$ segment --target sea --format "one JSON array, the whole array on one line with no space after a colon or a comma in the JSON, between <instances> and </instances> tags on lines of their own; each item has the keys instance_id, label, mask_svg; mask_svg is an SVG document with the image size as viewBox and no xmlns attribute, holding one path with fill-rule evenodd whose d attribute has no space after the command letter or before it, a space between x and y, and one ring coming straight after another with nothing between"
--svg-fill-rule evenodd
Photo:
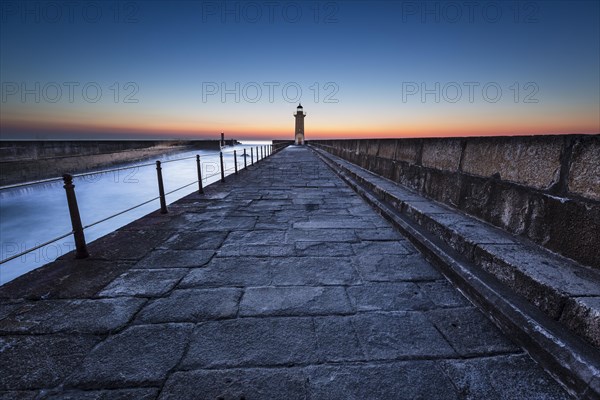
<instances>
[{"instance_id":1,"label":"sea","mask_svg":"<svg viewBox=\"0 0 600 400\"><path fill-rule=\"evenodd\" d=\"M135 206L158 196L157 172L153 161L161 159L164 187L166 193L198 180L195 155L200 155L202 168L203 186L208 185L220 179L220 160L218 151L204 150L194 150L158 155L154 160L128 163L117 166L120 170L99 173L74 178L73 182L83 226L89 225ZM50 182L41 182L13 188L0 188L0 260L4 260L22 252L68 233L72 230L62 179ZM32 270L40 267L73 250L75 244L71 234L64 238L6 262L0 264L0 286ZM85 229L84 234L88 243L110 233L127 224L160 208L159 199ZM245 148L249 156L251 148L272 143L269 141L243 141L239 145L223 147L225 176L235 173L233 151L237 152L238 168L243 168L244 161L241 155ZM167 205L198 190L198 184L193 184L166 196ZM102 171L116 169L112 167L98 170ZM246 161L250 165L250 156Z\"/></svg>"}]
</instances>

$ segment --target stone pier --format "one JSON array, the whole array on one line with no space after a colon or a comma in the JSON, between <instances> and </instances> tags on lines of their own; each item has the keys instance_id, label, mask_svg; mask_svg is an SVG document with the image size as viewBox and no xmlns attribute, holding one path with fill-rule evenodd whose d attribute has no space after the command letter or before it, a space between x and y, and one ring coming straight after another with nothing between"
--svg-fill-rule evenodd
<instances>
[{"instance_id":1,"label":"stone pier","mask_svg":"<svg viewBox=\"0 0 600 400\"><path fill-rule=\"evenodd\" d=\"M342 180L311 148L291 146L219 184L208 186L205 195L190 195L169 206L169 215L151 214L89 245L90 258L76 261L71 254L0 287L0 398L21 399L412 399L565 399L572 397L510 337L497 328L492 317L469 302L418 249Z\"/></svg>"}]
</instances>

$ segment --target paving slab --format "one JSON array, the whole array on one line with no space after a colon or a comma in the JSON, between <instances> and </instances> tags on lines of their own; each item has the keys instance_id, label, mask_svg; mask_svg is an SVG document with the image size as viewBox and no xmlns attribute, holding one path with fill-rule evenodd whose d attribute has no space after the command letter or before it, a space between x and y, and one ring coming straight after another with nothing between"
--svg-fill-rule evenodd
<instances>
[{"instance_id":1,"label":"paving slab","mask_svg":"<svg viewBox=\"0 0 600 400\"><path fill-rule=\"evenodd\" d=\"M137 314L136 323L194 322L235 317L238 311L238 304L243 292L239 289L231 288L216 288L214 289L195 289L175 290L167 297L159 298L151 301Z\"/></svg>"},{"instance_id":2,"label":"paving slab","mask_svg":"<svg viewBox=\"0 0 600 400\"><path fill-rule=\"evenodd\" d=\"M401 239L406 240L397 231L391 228L378 228L374 229L358 229L354 231L360 240L371 241L378 241L376 240L387 241L399 240Z\"/></svg>"},{"instance_id":3,"label":"paving slab","mask_svg":"<svg viewBox=\"0 0 600 400\"><path fill-rule=\"evenodd\" d=\"M160 213L158 209L144 218L136 220L126 225L119 230L122 231L133 231L131 232L139 231L154 232L167 231L166 234L168 234L172 231L176 230L179 223L179 216L186 211L185 210L177 207L173 207L169 211L168 215Z\"/></svg>"},{"instance_id":4,"label":"paving slab","mask_svg":"<svg viewBox=\"0 0 600 400\"><path fill-rule=\"evenodd\" d=\"M294 255L294 247L291 245L276 245L254 244L224 243L217 252L217 257L288 257Z\"/></svg>"},{"instance_id":5,"label":"paving slab","mask_svg":"<svg viewBox=\"0 0 600 400\"><path fill-rule=\"evenodd\" d=\"M158 249L177 250L215 250L221 245L227 236L229 232L215 231L206 231L204 232L177 232L165 242L157 247Z\"/></svg>"},{"instance_id":6,"label":"paving slab","mask_svg":"<svg viewBox=\"0 0 600 400\"><path fill-rule=\"evenodd\" d=\"M495 326L479 311L472 307L467 308L458 308L438 310L434 310L427 313L427 317L432 321L435 326L457 352L463 357L472 357L478 355L487 355L497 353L515 353L520 351L520 348L513 343L502 334L499 329Z\"/></svg>"},{"instance_id":7,"label":"paving slab","mask_svg":"<svg viewBox=\"0 0 600 400\"><path fill-rule=\"evenodd\" d=\"M278 230L284 232L291 228L292 224L296 221L291 221L283 217L278 217L270 215L259 216L255 227L255 231L263 230L274 231ZM298 220L303 222L307 217L299 217Z\"/></svg>"},{"instance_id":8,"label":"paving slab","mask_svg":"<svg viewBox=\"0 0 600 400\"><path fill-rule=\"evenodd\" d=\"M359 239L354 229L341 229L333 231L329 229L290 229L286 231L286 236L285 240L287 243L306 242L324 242L328 243L337 242L342 242L346 243L357 242Z\"/></svg>"},{"instance_id":9,"label":"paving slab","mask_svg":"<svg viewBox=\"0 0 600 400\"><path fill-rule=\"evenodd\" d=\"M67 380L67 386L88 389L130 387L137 385L149 386L161 384L166 378L169 371L177 365L183 355L193 328L192 324L172 324L163 324L133 326L118 334L110 337L93 349L80 366Z\"/></svg>"},{"instance_id":10,"label":"paving slab","mask_svg":"<svg viewBox=\"0 0 600 400\"><path fill-rule=\"evenodd\" d=\"M156 250L151 252L133 267L137 269L152 268L166 269L169 268L194 268L201 267L208 263L215 253L213 250Z\"/></svg>"},{"instance_id":11,"label":"paving slab","mask_svg":"<svg viewBox=\"0 0 600 400\"><path fill-rule=\"evenodd\" d=\"M359 243L352 245L356 253L362 256L365 255L407 255L416 253L416 249L405 239L394 241L362 241Z\"/></svg>"},{"instance_id":12,"label":"paving slab","mask_svg":"<svg viewBox=\"0 0 600 400\"><path fill-rule=\"evenodd\" d=\"M444 375L443 371L430 361L413 361L409 362L399 362L384 364L317 366L307 368L308 378L308 387L311 399L346 400L385 399L404 399L408 400L419 399L459 399L451 381Z\"/></svg>"},{"instance_id":13,"label":"paving slab","mask_svg":"<svg viewBox=\"0 0 600 400\"><path fill-rule=\"evenodd\" d=\"M188 211L181 216L180 224L177 227L177 232L201 232L207 234L217 232L221 232L227 234L229 230L223 229L222 230L220 225L215 224L215 222L223 220L229 213L231 209L231 206L227 204L216 210L208 208L208 206L204 209L197 209L196 212ZM209 229L211 226L213 229Z\"/></svg>"},{"instance_id":14,"label":"paving slab","mask_svg":"<svg viewBox=\"0 0 600 400\"><path fill-rule=\"evenodd\" d=\"M124 298L101 299L49 300L45 301L29 302L19 306L10 316L0 321L0 333L4 334L19 333L32 333L36 334L65 332L86 333L109 333L125 326L140 309L147 300L138 298L122 297Z\"/></svg>"},{"instance_id":15,"label":"paving slab","mask_svg":"<svg viewBox=\"0 0 600 400\"><path fill-rule=\"evenodd\" d=\"M369 281L389 282L394 281L419 281L438 280L442 278L441 274L419 254L412 254L408 255L379 253L381 254L367 254L358 256L358 269L363 279Z\"/></svg>"},{"instance_id":16,"label":"paving slab","mask_svg":"<svg viewBox=\"0 0 600 400\"><path fill-rule=\"evenodd\" d=\"M172 232L156 230L130 230L122 229L101 238L93 242L88 245L88 251L91 257L100 259L111 260L121 260L136 261L142 258L167 238L172 235ZM68 254L61 257L63 259L70 259L74 258L72 254Z\"/></svg>"},{"instance_id":17,"label":"paving slab","mask_svg":"<svg viewBox=\"0 0 600 400\"><path fill-rule=\"evenodd\" d=\"M0 336L0 390L20 390L50 388L59 384L78 367L88 352L101 340L93 335L65 334L55 335L36 335Z\"/></svg>"},{"instance_id":18,"label":"paving slab","mask_svg":"<svg viewBox=\"0 0 600 400\"><path fill-rule=\"evenodd\" d=\"M248 286L266 286L270 284L272 279L272 267L273 261L267 258L245 257L228 257L226 258L214 258L206 267L198 269L193 269L189 273L181 282L178 287L182 288L201 287L212 287L235 286L241 287Z\"/></svg>"},{"instance_id":19,"label":"paving slab","mask_svg":"<svg viewBox=\"0 0 600 400\"><path fill-rule=\"evenodd\" d=\"M242 194L245 196L249 196L256 195L258 199L279 200L283 200L288 199L292 197L292 195L289 190L262 190L250 190Z\"/></svg>"},{"instance_id":20,"label":"paving slab","mask_svg":"<svg viewBox=\"0 0 600 400\"><path fill-rule=\"evenodd\" d=\"M349 214L360 217L366 213L371 213L374 209L366 203L361 203L363 204L359 204L348 207ZM353 196L356 193L352 192L351 192Z\"/></svg>"},{"instance_id":21,"label":"paving slab","mask_svg":"<svg viewBox=\"0 0 600 400\"><path fill-rule=\"evenodd\" d=\"M295 255L299 256L328 257L349 257L354 256L355 253L350 243L330 242L299 241L298 241L294 244Z\"/></svg>"},{"instance_id":22,"label":"paving slab","mask_svg":"<svg viewBox=\"0 0 600 400\"><path fill-rule=\"evenodd\" d=\"M14 391L0 391L0 399L5 400L34 400L40 397L38 391Z\"/></svg>"},{"instance_id":23,"label":"paving slab","mask_svg":"<svg viewBox=\"0 0 600 400\"><path fill-rule=\"evenodd\" d=\"M421 282L417 283L420 288L425 295L439 308L466 307L472 304L455 288L446 280L439 280L441 281L425 282Z\"/></svg>"},{"instance_id":24,"label":"paving slab","mask_svg":"<svg viewBox=\"0 0 600 400\"><path fill-rule=\"evenodd\" d=\"M246 231L232 232L228 235L227 239L222 245L235 245L239 246L254 245L274 245L282 243L285 239L285 232L277 231L269 231L266 230L262 231Z\"/></svg>"},{"instance_id":25,"label":"paving slab","mask_svg":"<svg viewBox=\"0 0 600 400\"><path fill-rule=\"evenodd\" d=\"M272 268L272 281L273 285L291 285L289 286L302 285L316 286L323 285L348 285L360 283L361 279L355 267L355 264L352 258L334 257L290 257L279 260Z\"/></svg>"},{"instance_id":26,"label":"paving slab","mask_svg":"<svg viewBox=\"0 0 600 400\"><path fill-rule=\"evenodd\" d=\"M208 370L187 371L174 373L167 381L159 400L200 399L273 399L305 400L307 395L306 376L300 368L249 368L247 369Z\"/></svg>"},{"instance_id":27,"label":"paving slab","mask_svg":"<svg viewBox=\"0 0 600 400\"><path fill-rule=\"evenodd\" d=\"M346 289L351 303L357 311L404 311L427 310L435 307L433 303L421 290L416 284L408 282L392 283L384 282L378 283L369 283L362 285L351 286Z\"/></svg>"},{"instance_id":28,"label":"paving slab","mask_svg":"<svg viewBox=\"0 0 600 400\"><path fill-rule=\"evenodd\" d=\"M359 314L351 318L359 339L369 358L377 360L409 358L441 358L456 357L457 353L423 313L417 312L397 312L383 313L377 313Z\"/></svg>"},{"instance_id":29,"label":"paving slab","mask_svg":"<svg viewBox=\"0 0 600 400\"><path fill-rule=\"evenodd\" d=\"M365 361L369 359L354 327L352 319L348 317L338 316L325 316L323 317L315 317L313 321L315 332L317 338L318 356L320 362L334 362Z\"/></svg>"},{"instance_id":30,"label":"paving slab","mask_svg":"<svg viewBox=\"0 0 600 400\"><path fill-rule=\"evenodd\" d=\"M200 218L195 219L196 225L189 225L189 230L211 232L217 230L222 232L229 231L240 231L244 230L249 231L253 230L256 224L257 217L253 216L245 216L235 217L225 216L221 218L213 218L211 219L209 215L205 215ZM201 224L197 222L206 222Z\"/></svg>"},{"instance_id":31,"label":"paving slab","mask_svg":"<svg viewBox=\"0 0 600 400\"><path fill-rule=\"evenodd\" d=\"M44 397L44 400L128 400L132 399L141 400L153 400L157 398L159 392L159 388L143 388L139 389L126 389L104 390L78 391L74 391L56 392L47 397Z\"/></svg>"},{"instance_id":32,"label":"paving slab","mask_svg":"<svg viewBox=\"0 0 600 400\"><path fill-rule=\"evenodd\" d=\"M50 299L73 298L88 298L93 296L115 278L131 268L133 264L128 262L114 262L89 258L78 260L57 260L18 278L0 287L0 298L15 299Z\"/></svg>"},{"instance_id":33,"label":"paving slab","mask_svg":"<svg viewBox=\"0 0 600 400\"><path fill-rule=\"evenodd\" d=\"M319 287L303 286L289 286L285 287L253 287L246 289L240 305L239 316L292 316L338 314L347 314L353 312L344 288L340 286L323 286Z\"/></svg>"},{"instance_id":34,"label":"paving slab","mask_svg":"<svg viewBox=\"0 0 600 400\"><path fill-rule=\"evenodd\" d=\"M18 301L14 302L3 300L4 301L0 301L0 321L7 317L20 307L21 307L22 303L25 303L22 301Z\"/></svg>"},{"instance_id":35,"label":"paving slab","mask_svg":"<svg viewBox=\"0 0 600 400\"><path fill-rule=\"evenodd\" d=\"M312 219L308 221L298 222L294 223L292 227L299 229L350 229L377 228L372 222L362 220L358 218L334 218L330 217L326 218Z\"/></svg>"},{"instance_id":36,"label":"paving slab","mask_svg":"<svg viewBox=\"0 0 600 400\"><path fill-rule=\"evenodd\" d=\"M98 295L102 297L132 296L151 297L155 297L160 296L171 290L187 273L188 269L178 268L172 269L132 269L126 272L117 278L103 289Z\"/></svg>"},{"instance_id":37,"label":"paving slab","mask_svg":"<svg viewBox=\"0 0 600 400\"><path fill-rule=\"evenodd\" d=\"M316 342L311 318L277 317L279 318L246 318L202 323L194 330L188 351L182 363L183 367L187 369L226 367L257 366L291 366L299 363L304 364L316 361Z\"/></svg>"}]
</instances>

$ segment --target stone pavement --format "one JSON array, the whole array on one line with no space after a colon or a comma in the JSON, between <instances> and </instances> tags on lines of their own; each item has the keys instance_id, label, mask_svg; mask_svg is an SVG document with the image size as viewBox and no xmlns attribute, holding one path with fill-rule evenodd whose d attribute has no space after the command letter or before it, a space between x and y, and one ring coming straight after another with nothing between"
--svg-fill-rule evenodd
<instances>
[{"instance_id":1,"label":"stone pavement","mask_svg":"<svg viewBox=\"0 0 600 400\"><path fill-rule=\"evenodd\" d=\"M289 147L224 183L211 186L205 196L191 195L170 206L169 215L149 215L90 245L91 259L75 261L66 257L0 287L0 398L26 399L350 399L569 399L560 386L451 286L435 268L308 149Z\"/></svg>"}]
</instances>

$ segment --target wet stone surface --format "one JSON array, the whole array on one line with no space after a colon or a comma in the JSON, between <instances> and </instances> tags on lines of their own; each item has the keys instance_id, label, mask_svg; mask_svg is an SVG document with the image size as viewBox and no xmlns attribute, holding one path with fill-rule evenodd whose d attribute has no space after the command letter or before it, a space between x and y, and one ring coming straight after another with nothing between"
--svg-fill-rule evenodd
<instances>
[{"instance_id":1,"label":"wet stone surface","mask_svg":"<svg viewBox=\"0 0 600 400\"><path fill-rule=\"evenodd\" d=\"M111 336L91 351L80 366L67 380L67 386L86 388L113 388L140 385L159 384L164 380L168 372L178 363L184 352L188 339L193 328L193 324L155 324L130 327L118 335Z\"/></svg>"},{"instance_id":2,"label":"wet stone surface","mask_svg":"<svg viewBox=\"0 0 600 400\"><path fill-rule=\"evenodd\" d=\"M109 333L125 326L146 301L146 299L124 297L120 298L104 299L51 300L25 303L13 311L10 317L0 320L0 333L36 333L40 334L47 333L72 332L89 333ZM90 318L91 314L95 318Z\"/></svg>"},{"instance_id":3,"label":"wet stone surface","mask_svg":"<svg viewBox=\"0 0 600 400\"><path fill-rule=\"evenodd\" d=\"M154 251L135 265L135 268L189 268L201 267L210 261L214 254L214 251L210 250L196 250L191 249L187 250L160 250Z\"/></svg>"},{"instance_id":4,"label":"wet stone surface","mask_svg":"<svg viewBox=\"0 0 600 400\"><path fill-rule=\"evenodd\" d=\"M179 289L174 291L167 297L162 297L154 300L137 315L136 323L144 323L185 322L196 322L213 319L230 318L235 317L242 292L240 289L232 288L216 288L212 289Z\"/></svg>"},{"instance_id":5,"label":"wet stone surface","mask_svg":"<svg viewBox=\"0 0 600 400\"><path fill-rule=\"evenodd\" d=\"M84 262L61 260L43 274L33 272L0 289L0 398L81 399L335 399L504 399L567 399L563 389L454 289L420 253L306 148L291 147L214 187L209 187L205 196L194 194L170 206L173 212L166 215L151 215L90 246L93 258Z\"/></svg>"}]
</instances>

